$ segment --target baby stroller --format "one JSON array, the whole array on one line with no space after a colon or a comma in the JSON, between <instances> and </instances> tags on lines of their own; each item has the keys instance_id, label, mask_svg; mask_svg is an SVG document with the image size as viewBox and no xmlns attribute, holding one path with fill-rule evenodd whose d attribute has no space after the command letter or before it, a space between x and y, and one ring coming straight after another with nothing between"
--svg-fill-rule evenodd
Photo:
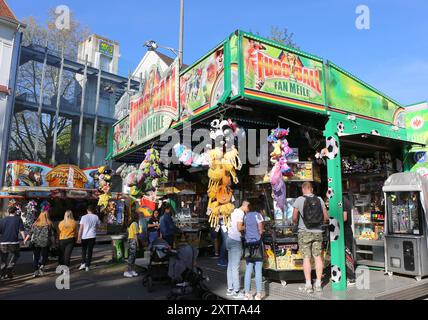
<instances>
[{"instance_id":1,"label":"baby stroller","mask_svg":"<svg viewBox=\"0 0 428 320\"><path fill-rule=\"evenodd\" d=\"M150 252L150 260L146 271L143 277L142 284L147 288L149 292L153 292L153 282L162 282L167 283L171 280L168 275L169 264L169 260L171 252L170 246L165 240L161 239L157 239L151 244L149 248Z\"/></svg>"},{"instance_id":2,"label":"baby stroller","mask_svg":"<svg viewBox=\"0 0 428 320\"><path fill-rule=\"evenodd\" d=\"M189 300L200 299L209 300L216 299L216 296L210 293L203 280L210 280L203 276L203 271L194 265L199 251L188 244L184 244L175 251L171 251L169 270L169 275L175 285L168 296L168 300Z\"/></svg>"}]
</instances>

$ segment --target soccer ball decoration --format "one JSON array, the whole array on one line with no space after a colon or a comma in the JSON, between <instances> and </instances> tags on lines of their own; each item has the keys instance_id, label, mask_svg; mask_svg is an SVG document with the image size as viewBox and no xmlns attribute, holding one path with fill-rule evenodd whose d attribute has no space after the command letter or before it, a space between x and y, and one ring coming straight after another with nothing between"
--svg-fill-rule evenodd
<instances>
[{"instance_id":1,"label":"soccer ball decoration","mask_svg":"<svg viewBox=\"0 0 428 320\"><path fill-rule=\"evenodd\" d=\"M326 193L327 198L330 199L334 196L334 192L332 188L330 187L329 187Z\"/></svg>"},{"instance_id":2,"label":"soccer ball decoration","mask_svg":"<svg viewBox=\"0 0 428 320\"><path fill-rule=\"evenodd\" d=\"M380 133L376 130L371 130L371 134L373 135L380 136Z\"/></svg>"},{"instance_id":3,"label":"soccer ball decoration","mask_svg":"<svg viewBox=\"0 0 428 320\"><path fill-rule=\"evenodd\" d=\"M336 283L340 282L342 273L340 268L336 265L333 265L331 268L331 278L334 283Z\"/></svg>"},{"instance_id":4,"label":"soccer ball decoration","mask_svg":"<svg viewBox=\"0 0 428 320\"><path fill-rule=\"evenodd\" d=\"M338 133L343 133L345 128L343 122L338 122L337 127Z\"/></svg>"},{"instance_id":5,"label":"soccer ball decoration","mask_svg":"<svg viewBox=\"0 0 428 320\"><path fill-rule=\"evenodd\" d=\"M330 237L330 241L336 241L339 239L340 235L340 228L337 219L333 218L329 218L329 225Z\"/></svg>"},{"instance_id":6,"label":"soccer ball decoration","mask_svg":"<svg viewBox=\"0 0 428 320\"><path fill-rule=\"evenodd\" d=\"M329 159L333 159L336 158L339 151L339 145L336 139L332 136L331 136L326 139L326 147L327 151L328 151L326 155Z\"/></svg>"}]
</instances>

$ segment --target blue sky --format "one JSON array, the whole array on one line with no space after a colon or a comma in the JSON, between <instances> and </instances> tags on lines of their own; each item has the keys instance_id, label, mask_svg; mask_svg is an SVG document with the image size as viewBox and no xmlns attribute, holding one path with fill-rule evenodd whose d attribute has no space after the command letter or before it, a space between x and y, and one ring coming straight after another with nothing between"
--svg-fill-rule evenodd
<instances>
[{"instance_id":1,"label":"blue sky","mask_svg":"<svg viewBox=\"0 0 428 320\"><path fill-rule=\"evenodd\" d=\"M185 0L185 11L184 63L190 64L203 55L236 29L256 32L268 36L271 26L286 27L294 34L294 39L301 49L332 61L401 103L409 104L428 99L428 18L428 0L302 0L296 1L280 0ZM128 70L135 68L145 51L142 45L147 39L154 39L162 45L178 48L179 0L118 0L7 0L19 19L32 15L41 22L45 21L48 9L63 4L69 6L80 22L94 32L119 42L121 47L120 73L126 75ZM361 4L367 5L370 10L370 30L359 30L355 27L356 7Z\"/></svg>"}]
</instances>

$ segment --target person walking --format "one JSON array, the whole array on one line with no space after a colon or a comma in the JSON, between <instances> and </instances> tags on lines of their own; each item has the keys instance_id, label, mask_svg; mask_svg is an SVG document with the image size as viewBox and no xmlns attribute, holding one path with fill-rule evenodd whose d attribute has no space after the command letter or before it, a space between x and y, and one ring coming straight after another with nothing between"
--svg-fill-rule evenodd
<instances>
[{"instance_id":1,"label":"person walking","mask_svg":"<svg viewBox=\"0 0 428 320\"><path fill-rule=\"evenodd\" d=\"M255 300L262 300L262 277L263 255L263 246L261 237L263 232L263 217L260 212L262 208L258 202L257 204L251 204L249 212L245 214L244 220L245 230L245 250L246 268L244 280L245 300L252 300L253 297L250 290L251 288L251 281L253 270L254 268L256 291Z\"/></svg>"},{"instance_id":2,"label":"person walking","mask_svg":"<svg viewBox=\"0 0 428 320\"><path fill-rule=\"evenodd\" d=\"M59 265L64 265L68 267L70 266L70 260L71 256L78 234L77 226L78 226L77 222L75 221L71 210L67 210L64 215L64 219L60 222L58 227L59 229L59 247L60 251L59 256Z\"/></svg>"},{"instance_id":3,"label":"person walking","mask_svg":"<svg viewBox=\"0 0 428 320\"><path fill-rule=\"evenodd\" d=\"M249 211L249 203L246 199L242 203L241 207L237 208L232 212L231 217L231 224L228 230L228 236L226 242L226 248L228 252L227 277L227 282L228 288L226 294L236 299L241 299L245 297L241 291L240 293L240 281L239 272L240 262L242 255L242 250L241 233L244 229L244 217L245 213Z\"/></svg>"},{"instance_id":4,"label":"person walking","mask_svg":"<svg viewBox=\"0 0 428 320\"><path fill-rule=\"evenodd\" d=\"M304 182L302 186L302 193L303 195L297 198L293 205L293 223L298 224L298 239L299 249L303 256L303 266L306 283L302 290L307 293L313 293L314 291L312 284L311 275L312 268L311 265L311 258L313 255L315 262L316 273L315 292L322 292L322 287L321 283L323 270L323 262L321 257L323 236L322 233L322 223L327 223L329 219L325 204L323 200L313 194L313 188L311 182Z\"/></svg>"},{"instance_id":5,"label":"person walking","mask_svg":"<svg viewBox=\"0 0 428 320\"><path fill-rule=\"evenodd\" d=\"M159 236L160 221L159 220L159 212L156 208L153 213L149 220L148 225L148 236L149 244L150 244L156 240Z\"/></svg>"},{"instance_id":6,"label":"person walking","mask_svg":"<svg viewBox=\"0 0 428 320\"><path fill-rule=\"evenodd\" d=\"M138 246L138 240L137 236L139 227L138 224L139 218L138 214L134 214L131 219L128 225L128 254L127 269L124 273L124 277L129 278L138 276L138 274L135 270L135 263Z\"/></svg>"},{"instance_id":7,"label":"person walking","mask_svg":"<svg viewBox=\"0 0 428 320\"><path fill-rule=\"evenodd\" d=\"M33 264L34 272L33 277L44 276L44 268L48 262L49 249L51 245L54 245L52 239L54 239L54 229L52 223L49 218L48 211L45 210L41 212L39 216L32 226L27 237L30 239L30 244L32 248L33 252Z\"/></svg>"},{"instance_id":8,"label":"person walking","mask_svg":"<svg viewBox=\"0 0 428 320\"><path fill-rule=\"evenodd\" d=\"M17 214L17 207L8 207L8 216L0 220L0 255L1 259L0 272L0 279L9 278L9 279L13 278L13 272L16 264L20 256L19 233L26 244L27 238L24 231L24 225L22 220Z\"/></svg>"},{"instance_id":9,"label":"person walking","mask_svg":"<svg viewBox=\"0 0 428 320\"><path fill-rule=\"evenodd\" d=\"M176 226L172 219L172 212L171 207L168 203L165 207L163 215L160 220L160 232L163 239L172 247L174 242L174 238L175 234L179 232L179 230Z\"/></svg>"},{"instance_id":10,"label":"person walking","mask_svg":"<svg viewBox=\"0 0 428 320\"><path fill-rule=\"evenodd\" d=\"M79 270L89 271L91 263L93 251L95 245L96 239L96 229L100 222L99 217L94 213L94 209L92 206L88 206L86 214L82 217L80 221L80 225L77 242L82 244L82 261Z\"/></svg>"}]
</instances>

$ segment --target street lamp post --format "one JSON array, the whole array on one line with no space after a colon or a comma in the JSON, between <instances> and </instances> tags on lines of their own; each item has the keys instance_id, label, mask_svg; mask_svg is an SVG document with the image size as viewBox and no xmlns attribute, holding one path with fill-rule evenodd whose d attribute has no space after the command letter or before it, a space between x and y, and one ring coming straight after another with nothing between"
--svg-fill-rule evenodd
<instances>
[{"instance_id":1,"label":"street lamp post","mask_svg":"<svg viewBox=\"0 0 428 320\"><path fill-rule=\"evenodd\" d=\"M184 26L184 0L180 0L180 21L179 40L179 66L180 70L183 62L183 44Z\"/></svg>"}]
</instances>

